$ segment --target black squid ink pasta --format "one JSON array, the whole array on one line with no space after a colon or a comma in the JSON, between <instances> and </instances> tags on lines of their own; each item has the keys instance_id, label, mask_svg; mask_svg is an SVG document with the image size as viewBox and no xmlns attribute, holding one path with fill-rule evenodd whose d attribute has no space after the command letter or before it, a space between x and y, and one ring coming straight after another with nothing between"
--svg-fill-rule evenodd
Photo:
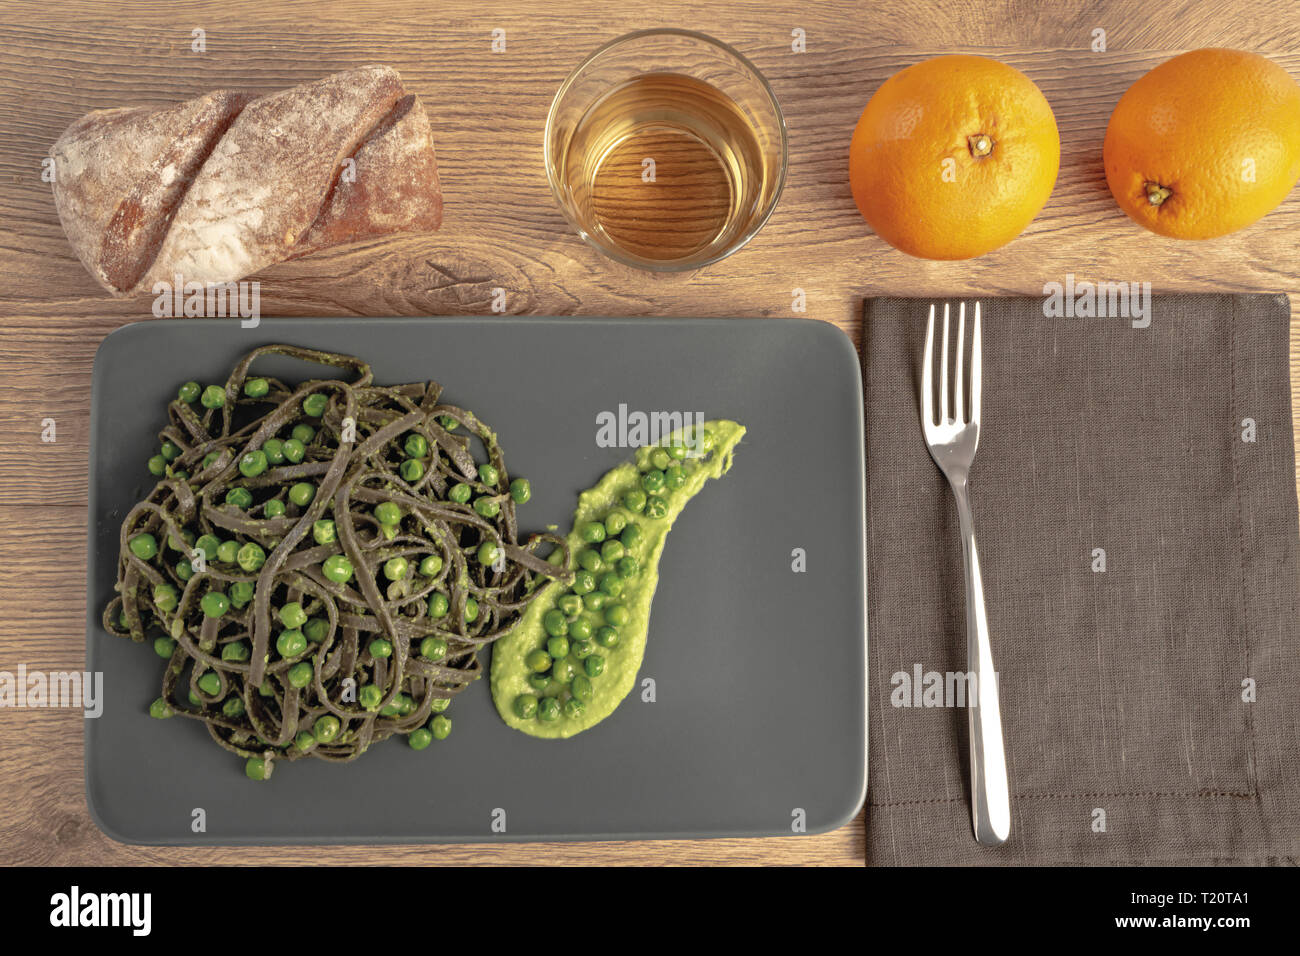
<instances>
[{"instance_id":1,"label":"black squid ink pasta","mask_svg":"<svg viewBox=\"0 0 1300 956\"><path fill-rule=\"evenodd\" d=\"M122 521L116 591L102 618L108 632L152 645L165 662L160 696L149 708L154 717L184 716L202 721L217 744L245 758L248 777L266 779L277 762L306 758L351 762L376 742L400 733L417 751L450 733L449 701L481 673L476 651L508 632L546 580L571 578L565 539L545 532L520 543L515 509L532 495L527 479L510 479L495 434L470 411L441 402L437 382L378 387L367 364L354 356L269 344L242 357L223 386L186 382L169 406L159 452L147 464L158 483ZM340 369L344 377L309 380L297 386L248 373L256 358L272 353Z\"/></svg>"}]
</instances>

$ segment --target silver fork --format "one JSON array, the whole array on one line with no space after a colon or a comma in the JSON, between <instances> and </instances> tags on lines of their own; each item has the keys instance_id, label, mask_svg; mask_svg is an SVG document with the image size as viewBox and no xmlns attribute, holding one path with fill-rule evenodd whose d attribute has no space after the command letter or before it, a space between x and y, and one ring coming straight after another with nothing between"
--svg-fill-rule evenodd
<instances>
[{"instance_id":1,"label":"silver fork","mask_svg":"<svg viewBox=\"0 0 1300 956\"><path fill-rule=\"evenodd\" d=\"M933 367L936 308L931 304L924 349L921 406L924 437L931 456L947 478L956 499L966 573L968 670L976 699L967 701L969 732L973 830L978 843L997 846L1007 840L1010 830L1010 799L996 675L993 662L968 491L969 472L977 450L980 425L981 357L980 303L975 303L969 362L969 416L964 402L965 336L965 302L960 303L954 365L953 415L949 416L949 305L943 306L943 338L940 369L939 416L934 415Z\"/></svg>"}]
</instances>

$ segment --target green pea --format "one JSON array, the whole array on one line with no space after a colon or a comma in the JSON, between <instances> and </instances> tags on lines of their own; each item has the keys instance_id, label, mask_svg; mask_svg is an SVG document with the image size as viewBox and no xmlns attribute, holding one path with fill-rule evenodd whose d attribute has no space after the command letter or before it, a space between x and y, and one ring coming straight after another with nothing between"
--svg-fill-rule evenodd
<instances>
[{"instance_id":1,"label":"green pea","mask_svg":"<svg viewBox=\"0 0 1300 956\"><path fill-rule=\"evenodd\" d=\"M682 460L686 459L689 453L689 449L679 440L675 440L669 449L669 453L674 460Z\"/></svg>"},{"instance_id":2,"label":"green pea","mask_svg":"<svg viewBox=\"0 0 1300 956\"><path fill-rule=\"evenodd\" d=\"M443 557L437 555L429 555L422 559L418 569L421 575L427 577L436 577L441 571L444 565Z\"/></svg>"},{"instance_id":3,"label":"green pea","mask_svg":"<svg viewBox=\"0 0 1300 956\"><path fill-rule=\"evenodd\" d=\"M278 438L270 438L263 443L262 450L265 454L269 463L276 465L282 464L285 460L284 451L285 442Z\"/></svg>"},{"instance_id":4,"label":"green pea","mask_svg":"<svg viewBox=\"0 0 1300 956\"><path fill-rule=\"evenodd\" d=\"M515 699L513 705L513 710L517 717L527 720L536 716L538 707L538 698L532 694L520 694Z\"/></svg>"},{"instance_id":5,"label":"green pea","mask_svg":"<svg viewBox=\"0 0 1300 956\"><path fill-rule=\"evenodd\" d=\"M494 499L484 496L476 499L474 503L474 509L481 517L488 518L494 518L499 514L500 508L500 502Z\"/></svg>"},{"instance_id":6,"label":"green pea","mask_svg":"<svg viewBox=\"0 0 1300 956\"><path fill-rule=\"evenodd\" d=\"M174 611L178 601L179 595L172 584L157 584L153 589L153 602L160 611Z\"/></svg>"},{"instance_id":7,"label":"green pea","mask_svg":"<svg viewBox=\"0 0 1300 956\"><path fill-rule=\"evenodd\" d=\"M605 517L604 524L608 538L616 538L626 527L628 523L628 517L622 510L613 510Z\"/></svg>"},{"instance_id":8,"label":"green pea","mask_svg":"<svg viewBox=\"0 0 1300 956\"><path fill-rule=\"evenodd\" d=\"M628 491L623 497L623 505L630 511L634 513L640 513L645 506L647 499L646 493L642 490L638 488Z\"/></svg>"},{"instance_id":9,"label":"green pea","mask_svg":"<svg viewBox=\"0 0 1300 956\"><path fill-rule=\"evenodd\" d=\"M539 648L529 652L525 659L525 664L534 672L539 674L549 670L552 665L552 658L546 650Z\"/></svg>"},{"instance_id":10,"label":"green pea","mask_svg":"<svg viewBox=\"0 0 1300 956\"><path fill-rule=\"evenodd\" d=\"M608 599L608 595L601 591L597 590L583 596L584 607L593 611L600 611L605 605Z\"/></svg>"},{"instance_id":11,"label":"green pea","mask_svg":"<svg viewBox=\"0 0 1300 956\"><path fill-rule=\"evenodd\" d=\"M582 639L571 644L571 654L579 661L583 660L590 656L595 651L595 644L590 639Z\"/></svg>"},{"instance_id":12,"label":"green pea","mask_svg":"<svg viewBox=\"0 0 1300 956\"><path fill-rule=\"evenodd\" d=\"M276 498L266 501L263 505L263 514L265 518L271 519L283 516L285 512L285 503L281 500Z\"/></svg>"},{"instance_id":13,"label":"green pea","mask_svg":"<svg viewBox=\"0 0 1300 956\"><path fill-rule=\"evenodd\" d=\"M314 497L316 492L316 486L309 482L299 482L290 487L288 494L289 501L303 508L310 504Z\"/></svg>"},{"instance_id":14,"label":"green pea","mask_svg":"<svg viewBox=\"0 0 1300 956\"><path fill-rule=\"evenodd\" d=\"M254 542L247 542L239 548L236 557L236 562L241 569L248 573L253 573L259 570L265 564L266 554L260 545Z\"/></svg>"},{"instance_id":15,"label":"green pea","mask_svg":"<svg viewBox=\"0 0 1300 956\"><path fill-rule=\"evenodd\" d=\"M383 566L383 572L385 577L391 581L398 581L403 580L407 576L409 569L409 561L404 557L398 556L387 560Z\"/></svg>"},{"instance_id":16,"label":"green pea","mask_svg":"<svg viewBox=\"0 0 1300 956\"><path fill-rule=\"evenodd\" d=\"M190 404L198 400L202 392L202 389L199 383L194 381L190 381L183 384L178 390L178 396L181 401Z\"/></svg>"},{"instance_id":17,"label":"green pea","mask_svg":"<svg viewBox=\"0 0 1300 956\"><path fill-rule=\"evenodd\" d=\"M531 485L528 479L522 478L517 478L510 482L509 490L512 500L517 504L526 504L531 498Z\"/></svg>"},{"instance_id":18,"label":"green pea","mask_svg":"<svg viewBox=\"0 0 1300 956\"><path fill-rule=\"evenodd\" d=\"M679 490L684 487L686 480L686 475L681 465L674 463L665 470L665 484L668 489L673 490Z\"/></svg>"},{"instance_id":19,"label":"green pea","mask_svg":"<svg viewBox=\"0 0 1300 956\"><path fill-rule=\"evenodd\" d=\"M284 441L281 450L284 460L292 464L296 464L301 462L305 456L306 447L303 441L295 437Z\"/></svg>"},{"instance_id":20,"label":"green pea","mask_svg":"<svg viewBox=\"0 0 1300 956\"><path fill-rule=\"evenodd\" d=\"M416 432L411 432L406 438L403 446L407 456L412 459L422 459L428 456L429 452L429 444L424 435Z\"/></svg>"},{"instance_id":21,"label":"green pea","mask_svg":"<svg viewBox=\"0 0 1300 956\"><path fill-rule=\"evenodd\" d=\"M291 428L291 438L306 446L305 445L314 439L316 432L314 427L305 423L300 423Z\"/></svg>"},{"instance_id":22,"label":"green pea","mask_svg":"<svg viewBox=\"0 0 1300 956\"><path fill-rule=\"evenodd\" d=\"M459 423L456 419L449 415L442 415L437 419L443 428L449 431L453 431L458 427Z\"/></svg>"},{"instance_id":23,"label":"green pea","mask_svg":"<svg viewBox=\"0 0 1300 956\"><path fill-rule=\"evenodd\" d=\"M307 649L307 641L303 633L300 629L295 628L282 631L276 640L276 648L281 657L286 658L297 657Z\"/></svg>"},{"instance_id":24,"label":"green pea","mask_svg":"<svg viewBox=\"0 0 1300 956\"><path fill-rule=\"evenodd\" d=\"M590 680L587 676L580 674L572 679L570 686L570 691L573 697L586 703L592 699L593 693L593 688Z\"/></svg>"},{"instance_id":25,"label":"green pea","mask_svg":"<svg viewBox=\"0 0 1300 956\"><path fill-rule=\"evenodd\" d=\"M190 560L182 560L177 563L175 570L178 577L181 581L187 581L192 577L194 573Z\"/></svg>"},{"instance_id":26,"label":"green pea","mask_svg":"<svg viewBox=\"0 0 1300 956\"><path fill-rule=\"evenodd\" d=\"M464 619L467 622L473 622L478 617L479 607L477 600L472 597L467 597L465 604Z\"/></svg>"},{"instance_id":27,"label":"green pea","mask_svg":"<svg viewBox=\"0 0 1300 956\"><path fill-rule=\"evenodd\" d=\"M150 473L157 477L161 477L166 473L167 460L161 455L155 455L148 459L147 463L147 467Z\"/></svg>"},{"instance_id":28,"label":"green pea","mask_svg":"<svg viewBox=\"0 0 1300 956\"><path fill-rule=\"evenodd\" d=\"M142 560L149 561L158 554L158 547L156 538L150 533L145 532L136 535L129 540L129 548L134 555Z\"/></svg>"},{"instance_id":29,"label":"green pea","mask_svg":"<svg viewBox=\"0 0 1300 956\"><path fill-rule=\"evenodd\" d=\"M557 638L568 634L568 622L563 612L557 608L552 608L543 615L543 627L547 634Z\"/></svg>"},{"instance_id":30,"label":"green pea","mask_svg":"<svg viewBox=\"0 0 1300 956\"><path fill-rule=\"evenodd\" d=\"M597 584L595 576L592 572L585 570L580 570L575 573L572 589L576 595L584 595L596 589Z\"/></svg>"},{"instance_id":31,"label":"green pea","mask_svg":"<svg viewBox=\"0 0 1300 956\"><path fill-rule=\"evenodd\" d=\"M181 551L182 554L186 554L192 548L194 548L194 533L187 528L181 530L181 540L177 541L174 534L166 536L166 546L174 551Z\"/></svg>"},{"instance_id":32,"label":"green pea","mask_svg":"<svg viewBox=\"0 0 1300 956\"><path fill-rule=\"evenodd\" d=\"M429 636L422 640L420 646L420 652L421 656L428 660L435 661L440 660L446 656L448 652L448 645L444 638L433 636Z\"/></svg>"},{"instance_id":33,"label":"green pea","mask_svg":"<svg viewBox=\"0 0 1300 956\"><path fill-rule=\"evenodd\" d=\"M235 563L238 550L240 546L238 542L233 540L224 541L218 546L217 553L217 560L222 563L229 564Z\"/></svg>"},{"instance_id":34,"label":"green pea","mask_svg":"<svg viewBox=\"0 0 1300 956\"><path fill-rule=\"evenodd\" d=\"M221 458L221 454L215 450L204 455L200 465L200 471L205 470Z\"/></svg>"},{"instance_id":35,"label":"green pea","mask_svg":"<svg viewBox=\"0 0 1300 956\"><path fill-rule=\"evenodd\" d=\"M204 554L205 558L209 561L215 560L220 543L220 541L215 535L209 534L205 534L198 537L194 544L195 548Z\"/></svg>"},{"instance_id":36,"label":"green pea","mask_svg":"<svg viewBox=\"0 0 1300 956\"><path fill-rule=\"evenodd\" d=\"M636 559L629 556L621 559L617 562L616 571L619 577L625 580L632 578L636 574L639 569Z\"/></svg>"},{"instance_id":37,"label":"green pea","mask_svg":"<svg viewBox=\"0 0 1300 956\"><path fill-rule=\"evenodd\" d=\"M438 715L431 720L429 724L429 728L434 738L438 740L445 740L449 735L452 728L452 721L444 715Z\"/></svg>"},{"instance_id":38,"label":"green pea","mask_svg":"<svg viewBox=\"0 0 1300 956\"><path fill-rule=\"evenodd\" d=\"M563 711L565 716L569 719L577 719L581 717L585 711L585 706L584 702L576 697L571 697L563 704Z\"/></svg>"},{"instance_id":39,"label":"green pea","mask_svg":"<svg viewBox=\"0 0 1300 956\"><path fill-rule=\"evenodd\" d=\"M621 541L614 539L609 539L604 542L601 547L601 556L604 561L611 564L615 563L623 557L625 553L625 548Z\"/></svg>"},{"instance_id":40,"label":"green pea","mask_svg":"<svg viewBox=\"0 0 1300 956\"><path fill-rule=\"evenodd\" d=\"M317 718L312 727L312 734L319 743L328 743L333 741L339 734L341 727L340 722L337 717L328 714Z\"/></svg>"},{"instance_id":41,"label":"green pea","mask_svg":"<svg viewBox=\"0 0 1300 956\"><path fill-rule=\"evenodd\" d=\"M241 487L236 487L228 490L224 500L225 503L241 510L246 509L252 505L253 501L253 495L248 489Z\"/></svg>"},{"instance_id":42,"label":"green pea","mask_svg":"<svg viewBox=\"0 0 1300 956\"><path fill-rule=\"evenodd\" d=\"M260 781L268 779L271 775L272 771L272 765L271 761L261 758L250 758L246 761L245 768L246 776L251 779Z\"/></svg>"},{"instance_id":43,"label":"green pea","mask_svg":"<svg viewBox=\"0 0 1300 956\"><path fill-rule=\"evenodd\" d=\"M666 449L661 448L657 448L650 454L649 459L654 469L662 471L668 468L671 461L671 457Z\"/></svg>"},{"instance_id":44,"label":"green pea","mask_svg":"<svg viewBox=\"0 0 1300 956\"><path fill-rule=\"evenodd\" d=\"M544 697L539 701L538 708L538 718L543 721L548 722L553 722L559 718L561 709L558 700L553 697Z\"/></svg>"},{"instance_id":45,"label":"green pea","mask_svg":"<svg viewBox=\"0 0 1300 956\"><path fill-rule=\"evenodd\" d=\"M618 627L626 625L630 619L630 615L626 607L620 604L615 604L606 607L604 612L606 621L611 625Z\"/></svg>"},{"instance_id":46,"label":"green pea","mask_svg":"<svg viewBox=\"0 0 1300 956\"><path fill-rule=\"evenodd\" d=\"M255 594L255 587L251 582L243 581L232 582L228 590L228 595L232 606L238 609L242 608L252 601Z\"/></svg>"},{"instance_id":47,"label":"green pea","mask_svg":"<svg viewBox=\"0 0 1300 956\"><path fill-rule=\"evenodd\" d=\"M303 730L296 735L294 741L294 745L299 751L306 752L310 750L317 745L317 741L311 731Z\"/></svg>"},{"instance_id":48,"label":"green pea","mask_svg":"<svg viewBox=\"0 0 1300 956\"><path fill-rule=\"evenodd\" d=\"M189 473L182 469L180 470L176 470L172 473L171 477L176 480L187 480L189 477Z\"/></svg>"},{"instance_id":49,"label":"green pea","mask_svg":"<svg viewBox=\"0 0 1300 956\"><path fill-rule=\"evenodd\" d=\"M612 598L616 598L621 595L625 584L624 579L620 577L615 573L609 573L600 578L600 590L608 595Z\"/></svg>"},{"instance_id":50,"label":"green pea","mask_svg":"<svg viewBox=\"0 0 1300 956\"><path fill-rule=\"evenodd\" d=\"M489 463L485 463L478 467L478 474L481 482L490 487L495 487L499 481L499 471L495 466Z\"/></svg>"},{"instance_id":51,"label":"green pea","mask_svg":"<svg viewBox=\"0 0 1300 956\"><path fill-rule=\"evenodd\" d=\"M549 637L546 645L548 654L554 659L559 660L567 657L570 647L570 643L567 637L563 636Z\"/></svg>"},{"instance_id":52,"label":"green pea","mask_svg":"<svg viewBox=\"0 0 1300 956\"><path fill-rule=\"evenodd\" d=\"M237 663L247 661L251 655L248 645L241 641L235 641L223 645L220 656L223 661ZM214 690L209 693L215 693Z\"/></svg>"},{"instance_id":53,"label":"green pea","mask_svg":"<svg viewBox=\"0 0 1300 956\"><path fill-rule=\"evenodd\" d=\"M411 732L407 737L408 745L413 749L418 751L426 748L433 742L433 736L431 732L422 727Z\"/></svg>"},{"instance_id":54,"label":"green pea","mask_svg":"<svg viewBox=\"0 0 1300 956\"><path fill-rule=\"evenodd\" d=\"M255 378L246 380L243 387L243 391L245 395L251 398L261 398L266 396L269 392L269 382L264 378Z\"/></svg>"},{"instance_id":55,"label":"green pea","mask_svg":"<svg viewBox=\"0 0 1300 956\"><path fill-rule=\"evenodd\" d=\"M652 469L644 474L641 479L641 485L644 491L649 495L653 495L663 490L665 483L665 476L663 471L656 469Z\"/></svg>"},{"instance_id":56,"label":"green pea","mask_svg":"<svg viewBox=\"0 0 1300 956\"><path fill-rule=\"evenodd\" d=\"M374 508L373 513L376 520L382 525L395 525L399 523L402 518L402 512L400 508L396 503L389 501L383 501Z\"/></svg>"},{"instance_id":57,"label":"green pea","mask_svg":"<svg viewBox=\"0 0 1300 956\"><path fill-rule=\"evenodd\" d=\"M468 503L472 495L472 489L470 485L462 482L452 486L448 492L448 496L451 501L462 504Z\"/></svg>"},{"instance_id":58,"label":"green pea","mask_svg":"<svg viewBox=\"0 0 1300 956\"><path fill-rule=\"evenodd\" d=\"M229 601L226 595L219 591L210 591L203 596L200 602L201 608L205 616L215 618L223 616L229 608Z\"/></svg>"},{"instance_id":59,"label":"green pea","mask_svg":"<svg viewBox=\"0 0 1300 956\"><path fill-rule=\"evenodd\" d=\"M312 617L303 625L301 629L304 635L308 640L318 643L324 640L328 633L329 627L329 623L326 618L318 617Z\"/></svg>"},{"instance_id":60,"label":"green pea","mask_svg":"<svg viewBox=\"0 0 1300 956\"><path fill-rule=\"evenodd\" d=\"M573 663L566 659L554 661L552 669L552 675L553 679L561 684L568 684L576 673L576 667Z\"/></svg>"},{"instance_id":61,"label":"green pea","mask_svg":"<svg viewBox=\"0 0 1300 956\"><path fill-rule=\"evenodd\" d=\"M265 472L268 466L268 458L261 449L244 453L239 462L239 471L246 477L255 477Z\"/></svg>"},{"instance_id":62,"label":"green pea","mask_svg":"<svg viewBox=\"0 0 1300 956\"><path fill-rule=\"evenodd\" d=\"M425 467L421 461L417 459L412 458L404 461L399 468L399 473L403 479L409 483L414 483L419 481L423 476L425 472Z\"/></svg>"},{"instance_id":63,"label":"green pea","mask_svg":"<svg viewBox=\"0 0 1300 956\"><path fill-rule=\"evenodd\" d=\"M585 549L579 553L578 562L583 569L592 572L599 572L603 567L603 562L597 550L593 548L591 549Z\"/></svg>"},{"instance_id":64,"label":"green pea","mask_svg":"<svg viewBox=\"0 0 1300 956\"><path fill-rule=\"evenodd\" d=\"M630 523L621 534L620 539L628 551L632 551L638 548L644 540L644 534L640 526L634 523Z\"/></svg>"},{"instance_id":65,"label":"green pea","mask_svg":"<svg viewBox=\"0 0 1300 956\"><path fill-rule=\"evenodd\" d=\"M225 392L223 388L212 384L203 390L200 400L203 407L211 409L218 409L223 407L225 403Z\"/></svg>"},{"instance_id":66,"label":"green pea","mask_svg":"<svg viewBox=\"0 0 1300 956\"><path fill-rule=\"evenodd\" d=\"M441 592L436 592L430 597L428 613L431 618L441 618L448 614L450 607L450 603L447 595Z\"/></svg>"},{"instance_id":67,"label":"green pea","mask_svg":"<svg viewBox=\"0 0 1300 956\"><path fill-rule=\"evenodd\" d=\"M290 667L287 673L287 678L290 685L300 689L311 683L314 675L314 668L312 663L308 661L302 661Z\"/></svg>"},{"instance_id":68,"label":"green pea","mask_svg":"<svg viewBox=\"0 0 1300 956\"><path fill-rule=\"evenodd\" d=\"M170 463L179 457L182 453L180 447L169 440L163 442L160 447L160 453L166 462Z\"/></svg>"},{"instance_id":69,"label":"green pea","mask_svg":"<svg viewBox=\"0 0 1300 956\"><path fill-rule=\"evenodd\" d=\"M203 705L202 701L192 689L187 692L187 699L191 706L198 707Z\"/></svg>"},{"instance_id":70,"label":"green pea","mask_svg":"<svg viewBox=\"0 0 1300 956\"><path fill-rule=\"evenodd\" d=\"M149 711L150 716L156 719L166 719L174 716L174 711L164 698L159 697L150 704Z\"/></svg>"},{"instance_id":71,"label":"green pea","mask_svg":"<svg viewBox=\"0 0 1300 956\"><path fill-rule=\"evenodd\" d=\"M527 677L527 682L532 688L540 693L545 693L549 686L551 681L549 673L530 673ZM548 665L550 660L549 655L546 655ZM540 653L545 654L544 650Z\"/></svg>"},{"instance_id":72,"label":"green pea","mask_svg":"<svg viewBox=\"0 0 1300 956\"><path fill-rule=\"evenodd\" d=\"M302 410L308 417L319 418L325 411L329 401L328 396L322 393L314 393L305 397L302 403Z\"/></svg>"},{"instance_id":73,"label":"green pea","mask_svg":"<svg viewBox=\"0 0 1300 956\"><path fill-rule=\"evenodd\" d=\"M591 521L582 524L579 528L579 535L583 541L594 544L603 541L606 535L605 527L601 522Z\"/></svg>"},{"instance_id":74,"label":"green pea","mask_svg":"<svg viewBox=\"0 0 1300 956\"><path fill-rule=\"evenodd\" d=\"M449 707L451 702L449 698L435 698L431 703L431 711L435 713L442 713Z\"/></svg>"},{"instance_id":75,"label":"green pea","mask_svg":"<svg viewBox=\"0 0 1300 956\"><path fill-rule=\"evenodd\" d=\"M597 654L593 654L585 658L584 662L584 668L588 677L593 678L598 677L603 673L605 664L605 658Z\"/></svg>"},{"instance_id":76,"label":"green pea","mask_svg":"<svg viewBox=\"0 0 1300 956\"><path fill-rule=\"evenodd\" d=\"M495 542L491 541L485 541L479 547L477 553L477 558L480 564L490 566L496 564L501 555L501 550Z\"/></svg>"},{"instance_id":77,"label":"green pea","mask_svg":"<svg viewBox=\"0 0 1300 956\"><path fill-rule=\"evenodd\" d=\"M664 517L667 513L668 508L667 503L662 497L656 496L651 496L648 500L644 514L649 518L656 519Z\"/></svg>"},{"instance_id":78,"label":"green pea","mask_svg":"<svg viewBox=\"0 0 1300 956\"><path fill-rule=\"evenodd\" d=\"M170 659L175 649L177 642L169 637L160 636L155 639L153 645L155 653L160 657L166 659Z\"/></svg>"},{"instance_id":79,"label":"green pea","mask_svg":"<svg viewBox=\"0 0 1300 956\"><path fill-rule=\"evenodd\" d=\"M393 650L393 645L386 639L382 638L378 638L369 642L368 650L372 657L377 658L386 658L391 657Z\"/></svg>"},{"instance_id":80,"label":"green pea","mask_svg":"<svg viewBox=\"0 0 1300 956\"><path fill-rule=\"evenodd\" d=\"M214 671L208 671L198 679L197 684L199 689L209 696L216 696L221 691L221 682L219 677Z\"/></svg>"},{"instance_id":81,"label":"green pea","mask_svg":"<svg viewBox=\"0 0 1300 956\"><path fill-rule=\"evenodd\" d=\"M593 628L590 622L585 619L580 618L570 623L568 636L571 640L582 641L586 641L592 636Z\"/></svg>"},{"instance_id":82,"label":"green pea","mask_svg":"<svg viewBox=\"0 0 1300 956\"><path fill-rule=\"evenodd\" d=\"M571 620L581 613L583 605L580 597L575 594L567 594L560 597L556 603L559 610L565 615L566 619Z\"/></svg>"},{"instance_id":83,"label":"green pea","mask_svg":"<svg viewBox=\"0 0 1300 956\"><path fill-rule=\"evenodd\" d=\"M237 718L245 712L244 703L240 697L232 695L225 700L222 706L222 711L224 715L230 718Z\"/></svg>"},{"instance_id":84,"label":"green pea","mask_svg":"<svg viewBox=\"0 0 1300 956\"><path fill-rule=\"evenodd\" d=\"M335 542L337 535L336 523L330 519L321 519L313 522L312 531L313 540L318 544L329 544Z\"/></svg>"},{"instance_id":85,"label":"green pea","mask_svg":"<svg viewBox=\"0 0 1300 956\"><path fill-rule=\"evenodd\" d=\"M345 583L352 578L354 571L353 566L346 556L339 554L327 557L322 565L322 573L329 580L335 583Z\"/></svg>"},{"instance_id":86,"label":"green pea","mask_svg":"<svg viewBox=\"0 0 1300 956\"><path fill-rule=\"evenodd\" d=\"M282 606L277 613L282 624L287 628L299 628L306 621L307 616L299 602L290 602Z\"/></svg>"}]
</instances>

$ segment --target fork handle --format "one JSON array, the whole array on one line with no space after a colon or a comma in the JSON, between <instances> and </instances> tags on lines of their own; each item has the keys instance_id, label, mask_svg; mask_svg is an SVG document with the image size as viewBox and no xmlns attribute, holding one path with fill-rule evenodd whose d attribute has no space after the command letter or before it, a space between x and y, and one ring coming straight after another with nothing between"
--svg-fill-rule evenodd
<instances>
[{"instance_id":1,"label":"fork handle","mask_svg":"<svg viewBox=\"0 0 1300 956\"><path fill-rule=\"evenodd\" d=\"M959 519L966 576L968 670L974 681L976 701L967 700L969 731L973 830L978 842L985 845L998 845L1006 841L1010 832L1010 797L997 680L991 649L975 535L965 481L953 484Z\"/></svg>"}]
</instances>

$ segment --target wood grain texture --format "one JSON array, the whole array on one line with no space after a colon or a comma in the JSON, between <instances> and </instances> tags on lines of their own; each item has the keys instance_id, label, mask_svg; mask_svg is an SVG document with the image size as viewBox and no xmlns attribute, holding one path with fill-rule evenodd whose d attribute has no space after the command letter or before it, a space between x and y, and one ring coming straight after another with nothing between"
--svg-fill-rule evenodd
<instances>
[{"instance_id":1,"label":"wood grain texture","mask_svg":"<svg viewBox=\"0 0 1300 956\"><path fill-rule=\"evenodd\" d=\"M363 63L388 62L425 101L433 121L446 204L445 227L434 236L370 242L272 268L259 275L265 315L481 314L490 311L493 288L506 289L508 312L523 314L790 315L792 288L805 289L808 313L859 337L861 298L874 294L955 295L1035 294L1070 272L1083 279L1151 281L1156 292L1200 290L1284 291L1300 305L1300 265L1295 256L1300 194L1259 223L1223 240L1185 244L1148 235L1118 212L1101 173L1101 145L1110 111L1130 82L1173 53L1200 46L1234 46L1263 52L1300 77L1300 19L1291 0L1072 3L888 0L873 2L667 2L648 5L572 0L558 7L522 3L420 2L300 3L243 0L218 4L9 2L0 21L0 658L0 667L77 667L84 661L84 554L89 388L94 352L105 333L149 315L150 299L109 300L80 266L63 235L39 163L64 127L92 108L171 103L223 85L265 93ZM786 188L777 212L757 239L733 258L693 275L657 277L614 266L569 233L549 193L541 160L542 130L550 98L569 69L598 44L629 30L668 25L696 28L734 44L767 75L786 113L792 147ZM1063 142L1061 177L1043 213L1016 242L970 263L925 262L905 257L874 237L855 211L846 180L848 138L871 92L892 73L917 59L954 50L986 53L1022 69L1041 86L1056 112ZM169 849L122 846L101 835L87 814L82 788L82 720L73 712L0 711L0 863L575 863L863 863L863 818L831 834L786 839L384 848ZM1293 398L1299 384L1300 325L1292 324ZM57 443L39 441L44 418L57 421ZM1095 28L1107 31L1107 53L1088 49ZM206 30L206 54L189 49L193 28ZM807 53L789 49L795 27L807 34ZM506 30L506 52L490 51L494 28Z\"/></svg>"}]
</instances>

